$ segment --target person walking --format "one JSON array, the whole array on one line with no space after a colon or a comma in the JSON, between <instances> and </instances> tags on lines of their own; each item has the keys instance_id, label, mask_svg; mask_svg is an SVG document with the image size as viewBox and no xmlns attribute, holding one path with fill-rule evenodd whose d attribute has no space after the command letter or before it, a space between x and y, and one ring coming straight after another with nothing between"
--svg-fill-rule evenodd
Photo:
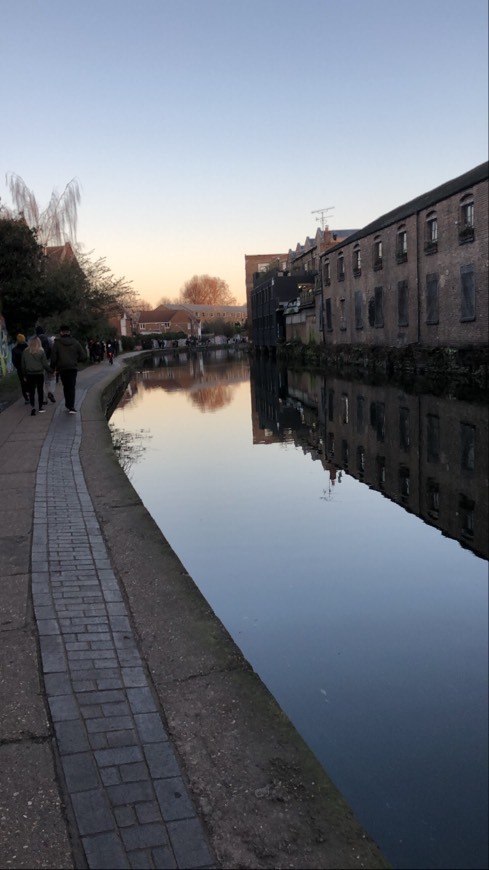
<instances>
[{"instance_id":1,"label":"person walking","mask_svg":"<svg viewBox=\"0 0 489 870\"><path fill-rule=\"evenodd\" d=\"M17 373L20 383L23 396L26 404L30 403L29 393L27 387L26 380L22 371L22 355L24 351L28 346L25 337L21 332L16 337L16 343L13 347L11 353L12 363Z\"/></svg>"},{"instance_id":2,"label":"person walking","mask_svg":"<svg viewBox=\"0 0 489 870\"><path fill-rule=\"evenodd\" d=\"M44 391L44 371L51 373L51 369L39 338L35 337L29 340L27 348L23 351L21 363L22 372L26 380L31 408L31 416L35 416L36 412L35 407L35 396L37 391L39 409L39 413L46 413L43 407Z\"/></svg>"},{"instance_id":3,"label":"person walking","mask_svg":"<svg viewBox=\"0 0 489 870\"><path fill-rule=\"evenodd\" d=\"M52 349L52 342L45 332L43 326L39 325L35 329L36 335L40 340L48 362L50 361ZM49 375L45 375L45 386L47 393L47 398L44 399L44 404L47 404L47 399L54 403L56 400L53 393L55 386L55 379L54 374L52 371Z\"/></svg>"},{"instance_id":4,"label":"person walking","mask_svg":"<svg viewBox=\"0 0 489 870\"><path fill-rule=\"evenodd\" d=\"M59 336L54 339L51 355L51 365L54 370L59 373L63 388L66 409L72 414L76 414L75 402L77 371L78 373L78 363L87 361L87 353L78 340L71 335L70 327L66 325L61 325L59 332Z\"/></svg>"}]
</instances>

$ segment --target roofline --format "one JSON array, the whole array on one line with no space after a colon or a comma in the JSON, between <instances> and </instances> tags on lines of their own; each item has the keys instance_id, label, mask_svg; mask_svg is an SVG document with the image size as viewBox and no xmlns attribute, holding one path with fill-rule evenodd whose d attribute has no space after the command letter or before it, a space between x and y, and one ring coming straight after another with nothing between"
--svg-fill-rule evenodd
<instances>
[{"instance_id":1,"label":"roofline","mask_svg":"<svg viewBox=\"0 0 489 870\"><path fill-rule=\"evenodd\" d=\"M489 177L489 161L486 161L465 173L415 198L383 215L367 225L362 229L348 237L321 254L322 258L354 242L381 230L452 196L465 189L481 182Z\"/></svg>"}]
</instances>

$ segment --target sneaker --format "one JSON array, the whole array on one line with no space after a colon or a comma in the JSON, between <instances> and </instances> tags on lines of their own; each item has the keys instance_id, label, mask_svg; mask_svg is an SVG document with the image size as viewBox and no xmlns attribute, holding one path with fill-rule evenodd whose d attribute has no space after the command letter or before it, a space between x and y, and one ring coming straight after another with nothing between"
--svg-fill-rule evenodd
<instances>
[{"instance_id":1,"label":"sneaker","mask_svg":"<svg viewBox=\"0 0 489 870\"><path fill-rule=\"evenodd\" d=\"M76 409L72 408L68 410L70 414L75 414L77 413Z\"/></svg>"},{"instance_id":2,"label":"sneaker","mask_svg":"<svg viewBox=\"0 0 489 870\"><path fill-rule=\"evenodd\" d=\"M46 413L46 410L44 408L40 408L38 413Z\"/></svg>"},{"instance_id":3,"label":"sneaker","mask_svg":"<svg viewBox=\"0 0 489 870\"><path fill-rule=\"evenodd\" d=\"M56 400L54 396L51 392L48 392L48 399L55 404Z\"/></svg>"},{"instance_id":4,"label":"sneaker","mask_svg":"<svg viewBox=\"0 0 489 870\"><path fill-rule=\"evenodd\" d=\"M31 416L35 416L36 415L36 411L33 407L31 410Z\"/></svg>"}]
</instances>

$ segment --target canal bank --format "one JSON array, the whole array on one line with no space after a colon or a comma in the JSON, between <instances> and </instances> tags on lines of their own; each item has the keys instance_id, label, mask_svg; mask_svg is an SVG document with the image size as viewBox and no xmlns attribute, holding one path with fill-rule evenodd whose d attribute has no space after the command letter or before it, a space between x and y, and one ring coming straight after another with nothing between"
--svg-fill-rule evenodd
<instances>
[{"instance_id":1,"label":"canal bank","mask_svg":"<svg viewBox=\"0 0 489 870\"><path fill-rule=\"evenodd\" d=\"M195 866L248 867L383 867L388 865L256 674L252 671L162 535L120 467L112 447L105 411L117 391L120 359L115 367L90 367L79 374L79 393L84 395L76 437L66 427L75 421L60 408L32 421L18 401L0 416L0 471L3 494L11 508L2 528L1 571L4 610L10 602L14 613L3 633L10 644L9 663L1 683L6 709L11 711L11 727L2 731L2 767L8 771L2 797L5 851L1 866L85 866L88 850L109 842L105 829L111 828L110 848L128 844L136 820L146 836L127 864L106 863L109 854L88 866L191 866L172 852L156 853L150 837L156 823L136 799L137 821L130 811L129 783L137 782L150 767L148 745L143 745L143 758L119 759L127 790L125 803L117 803L103 751L83 742L83 729L78 729L79 751L66 753L62 735L69 722L77 721L68 701L69 690L54 694L55 674L63 674L63 661L46 671L47 651L52 653L59 637L53 617L40 609L49 605L36 599L48 574L29 562L30 545L39 547L39 530L33 534L32 518L45 502L34 500L35 486L59 486L58 499L67 494L63 468L74 467L73 479L92 530L91 552L100 560L95 566L116 644L125 690L138 722L158 712L167 738L160 742L173 749L180 768L154 775L188 791L190 802L185 815L203 826L194 828L196 854L207 842L215 863L205 862L204 850ZM79 815L80 795L97 791L101 764L109 795L109 801L119 826L87 831L91 823ZM53 451L61 458L58 481L38 475L49 461L45 445L61 437L74 439L65 452ZM136 693L143 677L156 707L135 709ZM89 680L78 679L74 695L103 690L90 684L97 675L94 667ZM87 725L98 718L100 697L83 706ZM32 810L32 771L39 768L39 786ZM135 641L125 665L120 651ZM29 751L40 763L25 766ZM171 828L171 806L162 822ZM108 648L97 646L101 663ZM117 696L106 701L110 704L126 703ZM120 722L119 737L131 731ZM78 448L83 480L77 474ZM39 834L40 840L27 837L30 829ZM173 804L179 803L173 787ZM57 841L60 854L52 852ZM39 528L44 516L37 514Z\"/></svg>"}]
</instances>

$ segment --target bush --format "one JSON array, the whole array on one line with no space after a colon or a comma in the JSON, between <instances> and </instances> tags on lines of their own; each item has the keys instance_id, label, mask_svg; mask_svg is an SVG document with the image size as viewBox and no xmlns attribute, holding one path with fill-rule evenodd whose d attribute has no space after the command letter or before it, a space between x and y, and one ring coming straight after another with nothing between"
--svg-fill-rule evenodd
<instances>
[{"instance_id":1,"label":"bush","mask_svg":"<svg viewBox=\"0 0 489 870\"><path fill-rule=\"evenodd\" d=\"M136 343L136 339L131 336L122 336L121 339L122 351L133 351L135 347Z\"/></svg>"}]
</instances>

